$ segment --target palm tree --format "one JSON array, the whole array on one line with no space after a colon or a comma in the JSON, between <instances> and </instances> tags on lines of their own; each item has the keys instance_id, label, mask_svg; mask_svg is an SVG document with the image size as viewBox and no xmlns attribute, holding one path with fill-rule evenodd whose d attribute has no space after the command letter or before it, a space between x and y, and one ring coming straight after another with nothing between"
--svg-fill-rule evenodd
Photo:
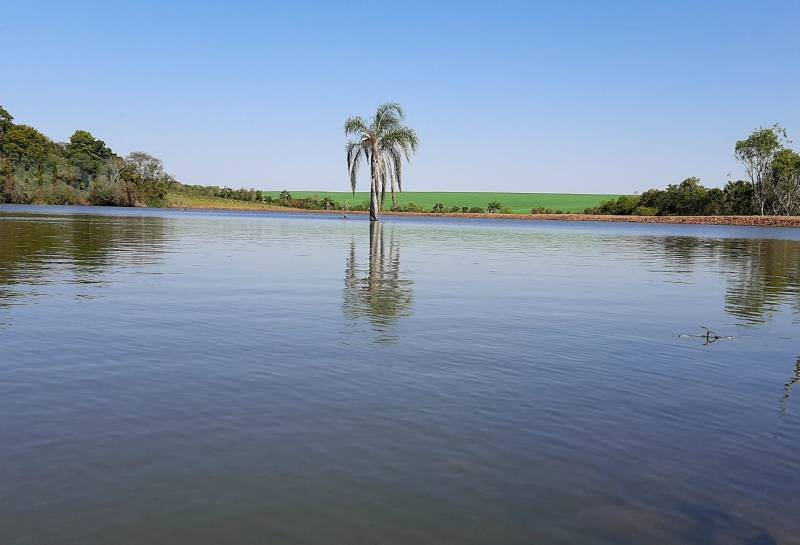
<instances>
[{"instance_id":1,"label":"palm tree","mask_svg":"<svg viewBox=\"0 0 800 545\"><path fill-rule=\"evenodd\" d=\"M387 182L390 182L393 209L397 204L394 190L402 191L401 168L403 155L408 160L417 147L418 139L414 130L401 124L405 114L399 104L387 103L377 109L373 120L369 124L359 116L347 118L344 128L345 134L358 137L346 145L348 171L350 176L351 190L355 193L358 171L362 161L369 161L371 172L370 221L377 221L383 205Z\"/></svg>"}]
</instances>

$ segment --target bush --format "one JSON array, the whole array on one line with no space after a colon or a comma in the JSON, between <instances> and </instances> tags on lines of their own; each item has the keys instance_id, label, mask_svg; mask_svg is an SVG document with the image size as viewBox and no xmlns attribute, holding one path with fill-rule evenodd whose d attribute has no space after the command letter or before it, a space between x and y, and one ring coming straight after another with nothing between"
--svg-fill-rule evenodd
<instances>
[{"instance_id":1,"label":"bush","mask_svg":"<svg viewBox=\"0 0 800 545\"><path fill-rule=\"evenodd\" d=\"M751 183L742 180L732 181L727 183L723 191L723 208L725 214L734 215L748 215L756 213L754 202L753 187Z\"/></svg>"},{"instance_id":2,"label":"bush","mask_svg":"<svg viewBox=\"0 0 800 545\"><path fill-rule=\"evenodd\" d=\"M111 182L104 176L99 176L91 185L89 191L88 199L91 204L109 206L124 206L126 203L126 198L119 184L115 184Z\"/></svg>"},{"instance_id":3,"label":"bush","mask_svg":"<svg viewBox=\"0 0 800 545\"><path fill-rule=\"evenodd\" d=\"M433 205L431 212L436 213L443 213L445 210L444 204L440 202L438 202Z\"/></svg>"},{"instance_id":4,"label":"bush","mask_svg":"<svg viewBox=\"0 0 800 545\"><path fill-rule=\"evenodd\" d=\"M497 201L493 201L489 203L488 204L486 209L488 213L494 213L499 212L502 208L502 204Z\"/></svg>"},{"instance_id":5,"label":"bush","mask_svg":"<svg viewBox=\"0 0 800 545\"><path fill-rule=\"evenodd\" d=\"M458 206L453 206L447 211L450 213L458 213L462 211L462 208Z\"/></svg>"},{"instance_id":6,"label":"bush","mask_svg":"<svg viewBox=\"0 0 800 545\"><path fill-rule=\"evenodd\" d=\"M644 206L638 206L633 212L634 215L645 216L654 216L658 215L658 211L656 208Z\"/></svg>"},{"instance_id":7,"label":"bush","mask_svg":"<svg viewBox=\"0 0 800 545\"><path fill-rule=\"evenodd\" d=\"M415 203L411 202L410 202L405 205L406 206L400 207L401 211L406 212L410 212L417 213L422 212L425 210L423 208Z\"/></svg>"},{"instance_id":8,"label":"bush","mask_svg":"<svg viewBox=\"0 0 800 545\"><path fill-rule=\"evenodd\" d=\"M41 202L48 204L65 205L86 204L86 199L81 196L75 188L63 183L57 183L45 188L43 187L40 194Z\"/></svg>"},{"instance_id":9,"label":"bush","mask_svg":"<svg viewBox=\"0 0 800 545\"><path fill-rule=\"evenodd\" d=\"M467 211L470 213L485 213L485 211L483 208L477 207L472 207Z\"/></svg>"}]
</instances>

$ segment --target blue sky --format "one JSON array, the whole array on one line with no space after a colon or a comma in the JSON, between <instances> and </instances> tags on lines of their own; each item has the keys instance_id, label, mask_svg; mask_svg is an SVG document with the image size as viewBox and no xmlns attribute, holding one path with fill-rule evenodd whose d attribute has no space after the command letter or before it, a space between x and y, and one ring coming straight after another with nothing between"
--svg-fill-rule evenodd
<instances>
[{"instance_id":1,"label":"blue sky","mask_svg":"<svg viewBox=\"0 0 800 545\"><path fill-rule=\"evenodd\" d=\"M709 186L743 175L733 156L733 143L759 126L780 122L800 141L800 1L660 2L278 2L38 2L34 0L4 4L0 26L6 51L1 60L0 101L21 123L32 124L56 140L66 140L75 129L87 129L122 154L141 149L162 157L169 171L184 182L277 189L347 189L342 123L348 115L367 115L381 102L398 101L407 109L407 121L420 134L421 148L406 172L406 190L485 190L572 192L632 192L698 175Z\"/></svg>"}]
</instances>

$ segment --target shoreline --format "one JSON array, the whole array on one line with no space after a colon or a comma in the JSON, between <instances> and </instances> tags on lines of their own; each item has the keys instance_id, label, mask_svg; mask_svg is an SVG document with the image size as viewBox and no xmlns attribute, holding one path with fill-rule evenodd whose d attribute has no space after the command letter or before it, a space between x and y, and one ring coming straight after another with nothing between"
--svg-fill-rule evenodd
<instances>
[{"instance_id":1,"label":"shoreline","mask_svg":"<svg viewBox=\"0 0 800 545\"><path fill-rule=\"evenodd\" d=\"M575 221L598 222L638 223L705 225L800 228L800 216L649 216L615 215L565 214L516 214L406 212L384 211L381 216L392 217L457 218L464 219L522 220L531 221ZM342 216L345 212L337 210L321 210L280 207L237 208L217 207L200 207L184 206L165 208L176 210L205 210L243 212L316 214ZM367 211L347 211L346 215L368 215Z\"/></svg>"},{"instance_id":2,"label":"shoreline","mask_svg":"<svg viewBox=\"0 0 800 545\"><path fill-rule=\"evenodd\" d=\"M800 216L647 216L625 215L598 215L571 213L567 214L519 214L403 212L384 211L381 215L385 217L415 217L439 219L455 218L462 219L537 221L600 222L617 223L668 224L764 227L800 228ZM339 210L317 210L264 205L260 206L192 206L182 205L151 209L156 210L191 211L213 211L258 213L301 214L315 214L333 216L341 216L346 213ZM111 208L124 210L129 207L99 207L92 205L51 205L34 204L25 206L71 206L88 209L99 208ZM367 211L346 211L347 216L367 216ZM14 202L1 204L14 206ZM141 210L141 206L131 208Z\"/></svg>"}]
</instances>

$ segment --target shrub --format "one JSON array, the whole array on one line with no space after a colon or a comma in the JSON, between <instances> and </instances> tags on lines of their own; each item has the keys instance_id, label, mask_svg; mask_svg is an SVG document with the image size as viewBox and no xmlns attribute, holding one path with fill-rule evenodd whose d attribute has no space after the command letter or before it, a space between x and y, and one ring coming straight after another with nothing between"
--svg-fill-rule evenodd
<instances>
[{"instance_id":1,"label":"shrub","mask_svg":"<svg viewBox=\"0 0 800 545\"><path fill-rule=\"evenodd\" d=\"M724 213L732 215L747 215L756 213L754 202L754 193L752 184L742 179L737 181L731 181L727 183L723 191L723 201Z\"/></svg>"},{"instance_id":2,"label":"shrub","mask_svg":"<svg viewBox=\"0 0 800 545\"><path fill-rule=\"evenodd\" d=\"M477 207L472 207L467 211L470 213L485 213L485 211L483 208Z\"/></svg>"},{"instance_id":3,"label":"shrub","mask_svg":"<svg viewBox=\"0 0 800 545\"><path fill-rule=\"evenodd\" d=\"M443 213L445 210L444 204L440 202L436 202L433 206L431 210L434 213Z\"/></svg>"},{"instance_id":4,"label":"shrub","mask_svg":"<svg viewBox=\"0 0 800 545\"><path fill-rule=\"evenodd\" d=\"M42 201L48 204L66 205L85 204L86 200L72 187L63 183L56 183L43 190L41 194Z\"/></svg>"},{"instance_id":5,"label":"shrub","mask_svg":"<svg viewBox=\"0 0 800 545\"><path fill-rule=\"evenodd\" d=\"M423 212L424 210L423 208L415 203L411 202L408 202L404 207L400 207L400 210L406 212Z\"/></svg>"},{"instance_id":6,"label":"shrub","mask_svg":"<svg viewBox=\"0 0 800 545\"><path fill-rule=\"evenodd\" d=\"M642 206L638 206L633 212L634 215L645 216L654 216L658 215L658 209L652 207Z\"/></svg>"},{"instance_id":7,"label":"shrub","mask_svg":"<svg viewBox=\"0 0 800 545\"><path fill-rule=\"evenodd\" d=\"M124 206L126 203L126 198L119 184L114 184L103 175L97 177L91 185L89 190L88 201L95 205L116 206Z\"/></svg>"},{"instance_id":8,"label":"shrub","mask_svg":"<svg viewBox=\"0 0 800 545\"><path fill-rule=\"evenodd\" d=\"M486 209L488 213L495 213L500 211L502 207L501 203L497 201L493 201L489 203L488 204Z\"/></svg>"},{"instance_id":9,"label":"shrub","mask_svg":"<svg viewBox=\"0 0 800 545\"><path fill-rule=\"evenodd\" d=\"M458 206L453 206L447 211L450 213L458 213L462 211L462 208Z\"/></svg>"},{"instance_id":10,"label":"shrub","mask_svg":"<svg viewBox=\"0 0 800 545\"><path fill-rule=\"evenodd\" d=\"M553 214L554 212L552 209L543 207L535 207L531 209L531 214Z\"/></svg>"}]
</instances>

